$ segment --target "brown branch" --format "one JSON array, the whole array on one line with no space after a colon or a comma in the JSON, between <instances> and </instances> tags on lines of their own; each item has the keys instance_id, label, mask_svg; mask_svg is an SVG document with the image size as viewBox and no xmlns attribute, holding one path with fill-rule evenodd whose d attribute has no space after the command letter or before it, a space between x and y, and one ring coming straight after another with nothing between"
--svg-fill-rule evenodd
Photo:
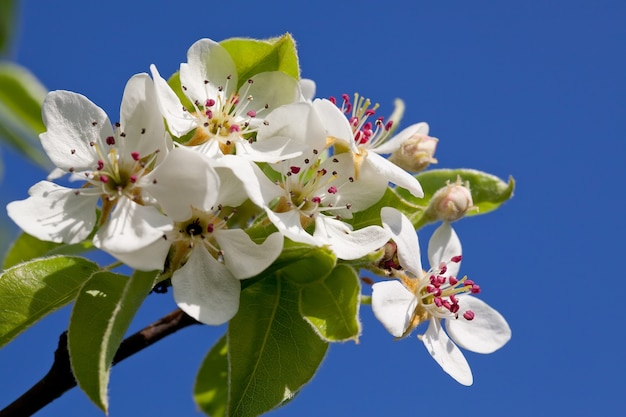
<instances>
[{"instance_id":1,"label":"brown branch","mask_svg":"<svg viewBox=\"0 0 626 417\"><path fill-rule=\"evenodd\" d=\"M76 381L72 373L67 345L67 332L60 334L58 346L54 354L54 361L48 373L37 383L15 401L0 411L0 417L24 417L32 415L76 385ZM167 336L190 325L200 323L181 310L177 309L124 340L121 344L113 359L113 365L118 363Z\"/></svg>"}]
</instances>

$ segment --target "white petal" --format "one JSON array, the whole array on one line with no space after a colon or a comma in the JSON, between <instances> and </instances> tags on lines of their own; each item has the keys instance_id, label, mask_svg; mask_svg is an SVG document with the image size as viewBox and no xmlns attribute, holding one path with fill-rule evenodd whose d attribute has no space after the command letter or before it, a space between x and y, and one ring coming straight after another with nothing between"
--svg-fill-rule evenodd
<instances>
[{"instance_id":1,"label":"white petal","mask_svg":"<svg viewBox=\"0 0 626 417\"><path fill-rule=\"evenodd\" d=\"M25 232L39 239L53 242L73 244L84 240L94 228L96 221L96 205L100 195L85 195L76 190L63 187L47 181L41 181L34 185L29 190L30 197L24 200L11 202L7 206L8 216Z\"/></svg>"},{"instance_id":2,"label":"white petal","mask_svg":"<svg viewBox=\"0 0 626 417\"><path fill-rule=\"evenodd\" d=\"M174 273L172 280L175 301L182 310L200 322L211 325L217 325L227 322L238 312L241 283L228 270L225 266L213 258L205 248L196 244L186 264Z\"/></svg>"},{"instance_id":3,"label":"white petal","mask_svg":"<svg viewBox=\"0 0 626 417\"><path fill-rule=\"evenodd\" d=\"M163 122L163 117L160 111L154 84L149 75L144 73L135 75L127 82L121 104L120 119L121 129L125 136L119 145L125 155L137 151L141 157L151 154L158 149L164 151L166 147L165 142L165 130Z\"/></svg>"},{"instance_id":4,"label":"white petal","mask_svg":"<svg viewBox=\"0 0 626 417\"><path fill-rule=\"evenodd\" d=\"M454 230L449 223L444 222L434 232L429 242L428 251L428 256L431 267L436 268L442 262L447 263L447 270L444 276L457 276L459 271L461 262L450 262L452 257L462 255L462 250L460 241Z\"/></svg>"},{"instance_id":5,"label":"white petal","mask_svg":"<svg viewBox=\"0 0 626 417\"><path fill-rule=\"evenodd\" d=\"M450 319L446 320L446 327L451 338L455 340L461 347L479 353L491 353L499 349L511 339L511 330L503 316L498 312L483 301L470 295L458 296L460 312L464 312L468 309L475 313L474 320L468 321L460 316L456 320Z\"/></svg>"},{"instance_id":6,"label":"white petal","mask_svg":"<svg viewBox=\"0 0 626 417\"><path fill-rule=\"evenodd\" d=\"M422 270L420 248L417 234L412 224L409 220L403 213L396 209L391 207L383 207L381 210L381 218L383 226L390 234L397 246L397 252L400 265L417 277L421 277L423 273Z\"/></svg>"},{"instance_id":7,"label":"white petal","mask_svg":"<svg viewBox=\"0 0 626 417\"><path fill-rule=\"evenodd\" d=\"M288 145L289 149L302 145L319 150L326 146L326 132L320 119L310 103L294 103L274 109L265 119L266 125L260 125L257 135L257 142L261 143L270 139L277 137L289 142L296 142Z\"/></svg>"},{"instance_id":8,"label":"white petal","mask_svg":"<svg viewBox=\"0 0 626 417\"><path fill-rule=\"evenodd\" d=\"M399 133L388 140L379 146L371 149L373 151L379 154L388 154L392 153L396 150L407 140L412 136L417 133L427 135L429 130L429 127L427 123L422 122L409 126L404 129Z\"/></svg>"},{"instance_id":9,"label":"white petal","mask_svg":"<svg viewBox=\"0 0 626 417\"><path fill-rule=\"evenodd\" d=\"M352 260L360 258L380 248L388 242L390 235L382 228L378 226L370 226L353 231L350 228L346 223L327 216L319 215L316 217L314 237L317 241L330 246L330 247L338 258L346 260Z\"/></svg>"},{"instance_id":10,"label":"white petal","mask_svg":"<svg viewBox=\"0 0 626 417\"><path fill-rule=\"evenodd\" d=\"M253 100L249 102L251 108L257 111L257 114L261 113L267 104L270 111L284 105L296 102L300 99L301 93L298 81L294 78L281 71L270 71L256 74L251 78L252 84L245 82L238 92L242 98L252 96Z\"/></svg>"},{"instance_id":11,"label":"white petal","mask_svg":"<svg viewBox=\"0 0 626 417\"><path fill-rule=\"evenodd\" d=\"M265 210L269 219L284 236L295 242L303 243L315 246L320 246L324 243L317 240L304 229L301 224L299 211L295 210L291 210L287 212L279 213L274 212L267 207Z\"/></svg>"},{"instance_id":12,"label":"white petal","mask_svg":"<svg viewBox=\"0 0 626 417\"><path fill-rule=\"evenodd\" d=\"M171 219L160 213L154 206L143 206L136 203L127 198L120 198L109 219L98 231L94 237L94 245L102 250L116 254L127 252L133 252L146 247L162 237L168 231L173 230L173 224Z\"/></svg>"},{"instance_id":13,"label":"white petal","mask_svg":"<svg viewBox=\"0 0 626 417\"><path fill-rule=\"evenodd\" d=\"M299 83L302 94L302 101L312 101L315 96L316 88L316 83L311 79L302 78Z\"/></svg>"},{"instance_id":14,"label":"white petal","mask_svg":"<svg viewBox=\"0 0 626 417\"><path fill-rule=\"evenodd\" d=\"M134 251L113 252L111 249L107 250L108 253L131 268L144 271L163 270L165 262L170 246L170 241L163 239L159 239L147 246Z\"/></svg>"},{"instance_id":15,"label":"white petal","mask_svg":"<svg viewBox=\"0 0 626 417\"><path fill-rule=\"evenodd\" d=\"M374 152L369 151L366 157L364 164L369 163L385 178L390 182L400 187L407 189L413 196L420 198L424 196L422 188L418 180L412 175L403 169L394 164L387 159Z\"/></svg>"},{"instance_id":16,"label":"white petal","mask_svg":"<svg viewBox=\"0 0 626 417\"><path fill-rule=\"evenodd\" d=\"M237 73L235 65L229 53L218 43L209 39L200 39L191 46L187 53L187 64L182 64L180 68L180 76L181 84L186 87L186 94L192 102L197 100L203 105L207 98L217 99L218 93L227 98L235 89L237 85ZM223 87L223 92L218 91L220 87Z\"/></svg>"},{"instance_id":17,"label":"white petal","mask_svg":"<svg viewBox=\"0 0 626 417\"><path fill-rule=\"evenodd\" d=\"M377 172L366 164L361 166L358 178L355 181L354 160L350 152L344 152L324 161L320 168L325 167L329 172L336 171L339 175L332 183L338 186L339 192L335 195L337 199L334 203L335 207L343 206L347 204L351 206L350 210L342 211L333 211L333 214L337 214L345 218L352 218L352 213L367 209L379 201L387 190L388 182ZM349 180L351 176L353 180Z\"/></svg>"},{"instance_id":18,"label":"white petal","mask_svg":"<svg viewBox=\"0 0 626 417\"><path fill-rule=\"evenodd\" d=\"M224 229L215 233L215 237L220 248L223 252L224 260L226 266L233 274L236 278L241 279L249 278L258 274L272 264L282 251L284 239L281 233L276 232L268 236L264 242L258 245L241 229Z\"/></svg>"},{"instance_id":19,"label":"white petal","mask_svg":"<svg viewBox=\"0 0 626 417\"><path fill-rule=\"evenodd\" d=\"M40 135L42 146L54 164L67 172L72 168L76 171L84 171L96 169L97 162L100 158L96 155L96 148L89 143L96 144L102 149L106 148L106 138L113 135L113 130L109 119L103 110L82 95L67 91L53 91L47 95L42 106L42 117L48 131Z\"/></svg>"},{"instance_id":20,"label":"white petal","mask_svg":"<svg viewBox=\"0 0 626 417\"><path fill-rule=\"evenodd\" d=\"M229 175L220 170L221 187L218 203L225 205L239 205L243 200L238 203L240 196L239 190L242 185L248 197L255 204L260 207L265 207L273 200L283 194L284 190L269 179L256 164L244 158L233 155L224 155L214 160L214 166L230 170L233 175Z\"/></svg>"},{"instance_id":21,"label":"white petal","mask_svg":"<svg viewBox=\"0 0 626 417\"><path fill-rule=\"evenodd\" d=\"M290 159L301 155L309 147L302 143L294 141L286 137L274 137L251 143L245 140L237 141L237 155L248 158L252 161L274 163L286 159Z\"/></svg>"},{"instance_id":22,"label":"white petal","mask_svg":"<svg viewBox=\"0 0 626 417\"><path fill-rule=\"evenodd\" d=\"M350 147L354 153L358 153L359 151L355 143L353 133L347 118L335 104L325 99L316 99L313 103L314 108L322 121L328 136L341 140L344 144Z\"/></svg>"},{"instance_id":23,"label":"white petal","mask_svg":"<svg viewBox=\"0 0 626 417\"><path fill-rule=\"evenodd\" d=\"M191 206L204 210L208 210L215 204L219 191L220 184L218 175L210 165L209 159L185 147L177 147L170 152L161 164L157 166L155 170L142 178L137 184L155 198L165 213L176 221L188 220L192 213Z\"/></svg>"},{"instance_id":24,"label":"white petal","mask_svg":"<svg viewBox=\"0 0 626 417\"><path fill-rule=\"evenodd\" d=\"M375 316L392 335L396 337L401 337L409 326L411 318L417 304L417 298L398 281L394 280L375 283L372 287L372 309Z\"/></svg>"},{"instance_id":25,"label":"white petal","mask_svg":"<svg viewBox=\"0 0 626 417\"><path fill-rule=\"evenodd\" d=\"M460 350L447 335L443 329L438 319L431 319L427 332L420 338L433 358L443 369L447 373L460 383L467 386L472 385L473 381L471 370L464 356Z\"/></svg>"},{"instance_id":26,"label":"white petal","mask_svg":"<svg viewBox=\"0 0 626 417\"><path fill-rule=\"evenodd\" d=\"M150 67L157 95L157 100L160 110L164 117L171 132L178 137L182 136L192 130L197 126L196 119L191 116L188 112L184 110L180 100L172 89L160 75L156 67L152 64Z\"/></svg>"}]
</instances>

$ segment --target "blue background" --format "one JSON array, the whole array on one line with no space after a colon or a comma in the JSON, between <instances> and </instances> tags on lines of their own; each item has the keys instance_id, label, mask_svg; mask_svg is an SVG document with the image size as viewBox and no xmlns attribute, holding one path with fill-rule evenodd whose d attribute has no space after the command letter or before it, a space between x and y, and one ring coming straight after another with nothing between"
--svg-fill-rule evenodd
<instances>
[{"instance_id":1,"label":"blue background","mask_svg":"<svg viewBox=\"0 0 626 417\"><path fill-rule=\"evenodd\" d=\"M518 183L514 198L493 214L466 219L454 225L464 246L463 272L482 285L482 298L501 312L510 323L514 337L502 350L490 355L466 354L476 379L472 388L463 387L443 373L414 336L398 342L392 340L365 305L362 309L363 334L359 343L333 344L318 374L293 402L269 415L278 416L383 416L461 413L466 416L620 416L626 406L624 312L621 263L624 259L626 152L626 3L619 1L530 1L520 2L455 1L272 1L206 2L108 1L99 4L74 0L30 1L20 3L18 34L11 57L32 70L50 90L67 89L84 94L115 118L127 78L154 63L167 76L186 60L186 49L199 38L223 39L236 36L264 38L291 32L298 43L303 76L316 80L320 97L358 92L381 104L381 114L390 114L394 98L401 97L407 103L404 124L427 120L433 136L439 137L438 166L477 168L505 178L512 174ZM110 391L110 416L200 416L191 398L194 375L204 355L225 329L195 326L157 344L112 369ZM47 372L58 336L66 327L70 310L64 309L33 327L0 351L0 407L9 403ZM25 197L29 186L46 175L5 148L2 156L6 165L0 190L3 203ZM74 389L36 415L41 416L102 416L79 389ZM130 330L137 330L176 307L170 294L150 296ZM421 232L424 247L433 228Z\"/></svg>"}]
</instances>

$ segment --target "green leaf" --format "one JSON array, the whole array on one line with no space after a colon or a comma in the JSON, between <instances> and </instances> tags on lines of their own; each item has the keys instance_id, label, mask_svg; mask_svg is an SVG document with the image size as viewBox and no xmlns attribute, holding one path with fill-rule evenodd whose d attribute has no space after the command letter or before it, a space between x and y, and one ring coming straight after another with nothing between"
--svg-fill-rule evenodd
<instances>
[{"instance_id":1,"label":"green leaf","mask_svg":"<svg viewBox=\"0 0 626 417\"><path fill-rule=\"evenodd\" d=\"M230 38L219 43L228 51L236 65L238 78L238 88L250 78L256 74L268 71L281 71L299 80L300 73L295 42L289 33L279 37L266 40L261 40L238 38Z\"/></svg>"},{"instance_id":2,"label":"green leaf","mask_svg":"<svg viewBox=\"0 0 626 417\"><path fill-rule=\"evenodd\" d=\"M299 290L285 279L277 277L268 277L245 289L242 294L239 312L230 322L228 329L228 341L230 374L229 403L226 415L240 417L257 416L287 402L297 393L299 389L313 377L325 355L328 345L325 341L321 340L311 326L301 317L298 306Z\"/></svg>"},{"instance_id":3,"label":"green leaf","mask_svg":"<svg viewBox=\"0 0 626 417\"><path fill-rule=\"evenodd\" d=\"M41 107L47 91L36 77L25 68L14 63L4 62L0 64L0 138L6 141L31 160L43 167L48 168L51 164L43 152L37 135L45 130L41 115Z\"/></svg>"},{"instance_id":4,"label":"green leaf","mask_svg":"<svg viewBox=\"0 0 626 417\"><path fill-rule=\"evenodd\" d=\"M197 375L194 390L194 398L197 405L208 415L212 417L221 417L225 416L228 400L228 349L226 335L224 335L213 347L204 359Z\"/></svg>"},{"instance_id":5,"label":"green leaf","mask_svg":"<svg viewBox=\"0 0 626 417\"><path fill-rule=\"evenodd\" d=\"M14 21L17 19L14 13L15 7L15 2L12 0L2 0L0 3L0 53L5 53L9 48L14 27Z\"/></svg>"},{"instance_id":6,"label":"green leaf","mask_svg":"<svg viewBox=\"0 0 626 417\"><path fill-rule=\"evenodd\" d=\"M354 213L352 220L343 219L351 223L355 230L372 225L381 225L380 211L384 207L394 207L406 214L410 218L416 215L425 209L425 204L411 195L413 201L408 201L400 196L400 191L407 191L403 189L388 187L384 195L377 203L365 210Z\"/></svg>"},{"instance_id":7,"label":"green leaf","mask_svg":"<svg viewBox=\"0 0 626 417\"><path fill-rule=\"evenodd\" d=\"M17 264L37 258L52 255L77 255L93 249L93 243L89 240L70 245L40 240L26 233L21 233L9 249L4 261L4 269L7 269Z\"/></svg>"},{"instance_id":8,"label":"green leaf","mask_svg":"<svg viewBox=\"0 0 626 417\"><path fill-rule=\"evenodd\" d=\"M73 257L58 256L35 260L17 265L3 272L0 276L0 346L4 345L30 326L50 313L64 306L73 300L82 284L98 269L98 265L83 258Z\"/></svg>"},{"instance_id":9,"label":"green leaf","mask_svg":"<svg viewBox=\"0 0 626 417\"><path fill-rule=\"evenodd\" d=\"M300 309L303 316L314 328L323 339L330 342L337 342L351 340L358 342L358 338L360 331L360 324L358 318L360 303L360 282L357 272L350 266L343 264L339 264L334 269L322 282L303 287L300 296Z\"/></svg>"},{"instance_id":10,"label":"green leaf","mask_svg":"<svg viewBox=\"0 0 626 417\"><path fill-rule=\"evenodd\" d=\"M301 243L294 242L289 239L285 239L283 251L277 259L262 275L265 276L276 274L298 284L306 284L318 281L324 278L332 270L336 263L336 258L330 249L323 247L317 247Z\"/></svg>"},{"instance_id":11,"label":"green leaf","mask_svg":"<svg viewBox=\"0 0 626 417\"><path fill-rule=\"evenodd\" d=\"M108 406L107 389L113 358L130 324L138 309L151 290L156 277L156 272L136 272L130 277L106 271L96 273L81 287L72 312L68 333L68 348L73 372L79 386L98 407L107 412Z\"/></svg>"},{"instance_id":12,"label":"green leaf","mask_svg":"<svg viewBox=\"0 0 626 417\"><path fill-rule=\"evenodd\" d=\"M61 246L63 244L40 240L26 233L21 233L11 246L5 258L3 268L6 269L23 262L31 260L46 255L51 250Z\"/></svg>"},{"instance_id":13,"label":"green leaf","mask_svg":"<svg viewBox=\"0 0 626 417\"><path fill-rule=\"evenodd\" d=\"M421 173L416 176L422 186L424 193L424 199L418 199L413 196L406 190L401 188L397 188L397 194L411 203L420 204L426 206L436 191L446 186L447 182L453 183L459 178L464 182L469 182L471 192L474 206L479 209L468 211L467 216L485 214L498 208L513 196L515 183L512 177L506 182L495 176L481 171L470 169L439 169L437 170L429 170ZM417 227L427 223L427 219L421 219L424 212L420 212L408 217Z\"/></svg>"}]
</instances>

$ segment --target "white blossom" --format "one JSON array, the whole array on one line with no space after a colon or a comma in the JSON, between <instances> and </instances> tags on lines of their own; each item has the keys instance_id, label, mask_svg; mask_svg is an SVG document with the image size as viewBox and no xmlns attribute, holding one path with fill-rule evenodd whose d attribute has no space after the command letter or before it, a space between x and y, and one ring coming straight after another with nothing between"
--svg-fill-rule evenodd
<instances>
[{"instance_id":1,"label":"white blossom","mask_svg":"<svg viewBox=\"0 0 626 417\"><path fill-rule=\"evenodd\" d=\"M397 247L397 265L391 266L389 270L391 275L399 279L380 282L373 284L372 306L375 316L393 336L404 337L422 322L429 321L428 329L420 338L433 358L446 372L463 385L471 385L473 381L471 370L457 344L466 349L480 353L491 353L506 344L512 335L505 319L495 310L482 301L470 295L480 292L479 286L466 278L457 279L461 258L461 247L459 239L449 223L442 224L433 235L429 243L428 256L432 268L427 272L422 270L417 236L409 220L396 209L385 207L381 212L384 228L389 232ZM444 331L443 320L448 333Z\"/></svg>"}]
</instances>

